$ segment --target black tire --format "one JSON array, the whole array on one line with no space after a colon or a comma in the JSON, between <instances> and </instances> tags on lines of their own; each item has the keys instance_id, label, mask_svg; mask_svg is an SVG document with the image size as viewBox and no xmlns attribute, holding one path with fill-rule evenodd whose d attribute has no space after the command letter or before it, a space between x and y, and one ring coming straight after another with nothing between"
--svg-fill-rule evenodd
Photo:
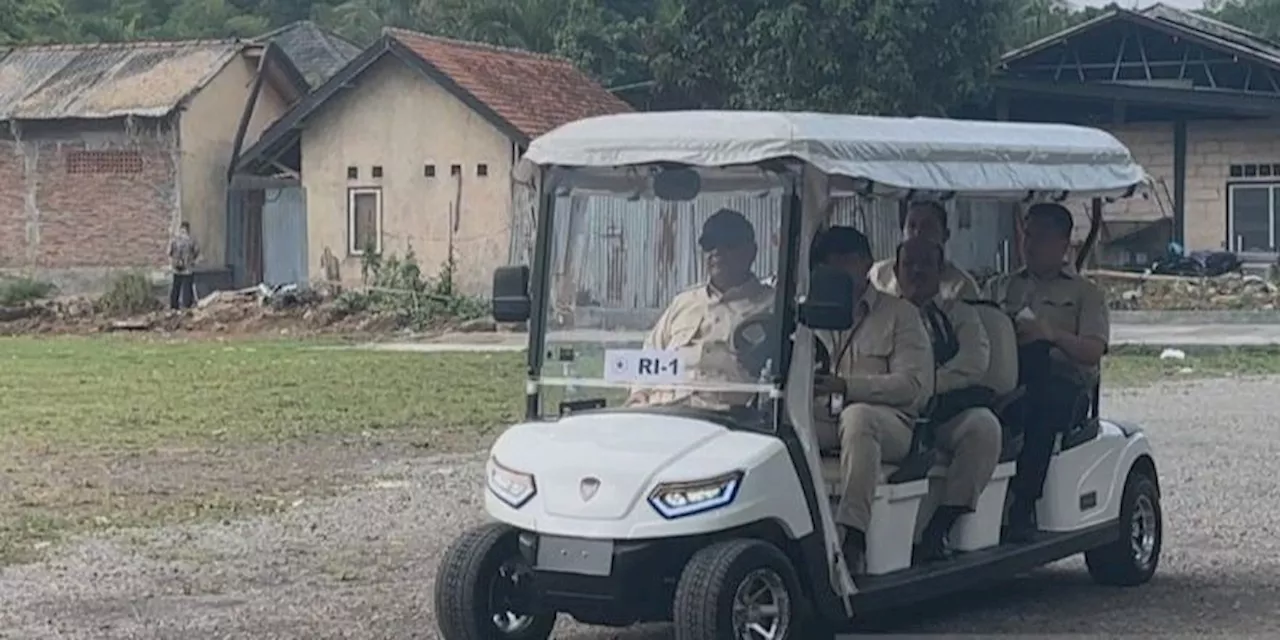
<instances>
[{"instance_id":1,"label":"black tire","mask_svg":"<svg viewBox=\"0 0 1280 640\"><path fill-rule=\"evenodd\" d=\"M740 636L735 627L735 601L739 596L739 590L757 584L769 590L767 599L777 607L775 640L800 638L800 613L805 610L795 571L787 557L776 546L760 540L740 539L715 544L696 553L683 570L676 588L673 612L674 640L739 640Z\"/></svg>"},{"instance_id":2,"label":"black tire","mask_svg":"<svg viewBox=\"0 0 1280 640\"><path fill-rule=\"evenodd\" d=\"M518 543L518 532L510 526L499 523L489 523L466 531L447 548L437 572L434 597L437 625L444 640L547 640L556 622L555 612L528 614L528 623L511 630L504 630L494 621L493 590L505 565L510 566L513 560L521 564Z\"/></svg>"},{"instance_id":3,"label":"black tire","mask_svg":"<svg viewBox=\"0 0 1280 640\"><path fill-rule=\"evenodd\" d=\"M1085 557L1090 576L1099 584L1111 586L1134 586L1144 584L1152 578L1158 566L1162 544L1163 525L1159 494L1155 480L1146 473L1135 469L1128 476L1122 496L1120 515L1121 538L1111 544L1086 552ZM1148 531L1154 536L1148 545L1141 544L1141 540ZM1141 553L1136 546L1150 551ZM1134 518L1145 520L1139 524Z\"/></svg>"}]
</instances>

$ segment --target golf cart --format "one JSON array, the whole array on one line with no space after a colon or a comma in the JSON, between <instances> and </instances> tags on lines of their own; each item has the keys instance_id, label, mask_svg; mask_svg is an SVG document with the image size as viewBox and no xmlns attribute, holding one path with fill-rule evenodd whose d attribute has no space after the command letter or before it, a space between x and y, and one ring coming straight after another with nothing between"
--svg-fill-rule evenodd
<instances>
[{"instance_id":1,"label":"golf cart","mask_svg":"<svg viewBox=\"0 0 1280 640\"><path fill-rule=\"evenodd\" d=\"M1006 424L1006 451L977 508L952 529L953 558L912 567L911 547L932 508L947 459L917 442L907 459L883 466L871 513L865 573L849 574L832 520L840 469L814 433L821 406L813 397L814 373L831 355L821 336L851 328L854 304L849 277L833 269L809 268L809 247L843 196L906 202L920 198L1025 202L1091 198L1094 243L1104 200L1131 196L1147 178L1123 145L1104 131L1076 126L806 114L698 111L614 115L576 121L533 140L514 177L539 191L533 265L500 268L494 277L493 312L499 322L529 321L527 417L497 438L486 466L485 508L493 521L465 532L444 554L435 585L436 618L445 640L548 638L559 612L590 624L620 626L672 620L678 640L828 637L867 614L958 591L1084 552L1091 575L1102 584L1135 585L1149 581L1158 563L1162 532L1157 473L1149 442L1138 428L1097 417L1097 392L1087 399L1076 425L1060 435L1037 510L1039 533L1030 542L1002 543L999 536L1021 425ZM748 218L756 234L752 271L768 294L746 300L707 293L705 266L697 246L706 220L726 207ZM664 310L675 304L703 304L704 319L671 321Z\"/></svg>"}]
</instances>

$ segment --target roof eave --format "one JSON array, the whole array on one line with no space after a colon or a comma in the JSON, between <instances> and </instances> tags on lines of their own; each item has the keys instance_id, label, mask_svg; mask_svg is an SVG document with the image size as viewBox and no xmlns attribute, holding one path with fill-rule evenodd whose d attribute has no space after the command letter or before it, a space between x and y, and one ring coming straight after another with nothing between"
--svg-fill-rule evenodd
<instances>
[{"instance_id":1,"label":"roof eave","mask_svg":"<svg viewBox=\"0 0 1280 640\"><path fill-rule=\"evenodd\" d=\"M236 166L236 172L249 171L265 162L269 161L288 148L296 135L297 131L312 114L319 109L343 87L357 78L389 52L388 38L383 36L345 65L325 82L308 94L275 122L267 128L255 143L243 152Z\"/></svg>"}]
</instances>

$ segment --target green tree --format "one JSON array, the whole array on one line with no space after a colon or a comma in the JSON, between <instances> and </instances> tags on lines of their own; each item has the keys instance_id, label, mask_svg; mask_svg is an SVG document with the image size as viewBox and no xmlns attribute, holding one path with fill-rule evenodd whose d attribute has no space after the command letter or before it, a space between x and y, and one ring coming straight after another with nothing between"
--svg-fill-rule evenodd
<instances>
[{"instance_id":1,"label":"green tree","mask_svg":"<svg viewBox=\"0 0 1280 640\"><path fill-rule=\"evenodd\" d=\"M0 41L0 45L54 42L69 39L73 34L61 0L0 0Z\"/></svg>"},{"instance_id":2,"label":"green tree","mask_svg":"<svg viewBox=\"0 0 1280 640\"><path fill-rule=\"evenodd\" d=\"M657 70L663 86L678 88L691 105L760 109L808 109L865 113L940 114L980 93L1001 49L1009 0L686 0L676 29L680 34L673 55Z\"/></svg>"}]
</instances>

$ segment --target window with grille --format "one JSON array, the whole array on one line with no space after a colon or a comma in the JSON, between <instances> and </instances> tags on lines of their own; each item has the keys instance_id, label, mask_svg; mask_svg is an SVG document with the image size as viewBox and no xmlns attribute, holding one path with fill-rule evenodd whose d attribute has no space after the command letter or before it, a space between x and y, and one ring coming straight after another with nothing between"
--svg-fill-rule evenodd
<instances>
[{"instance_id":1,"label":"window with grille","mask_svg":"<svg viewBox=\"0 0 1280 640\"><path fill-rule=\"evenodd\" d=\"M376 255L382 252L382 209L381 190L376 188L359 188L348 190L348 217L349 255L362 255L368 250L372 250Z\"/></svg>"},{"instance_id":2,"label":"window with grille","mask_svg":"<svg viewBox=\"0 0 1280 640\"><path fill-rule=\"evenodd\" d=\"M69 153L66 158L67 174L137 174L143 172L143 158L141 152L126 150L94 150L92 151L74 151Z\"/></svg>"}]
</instances>

